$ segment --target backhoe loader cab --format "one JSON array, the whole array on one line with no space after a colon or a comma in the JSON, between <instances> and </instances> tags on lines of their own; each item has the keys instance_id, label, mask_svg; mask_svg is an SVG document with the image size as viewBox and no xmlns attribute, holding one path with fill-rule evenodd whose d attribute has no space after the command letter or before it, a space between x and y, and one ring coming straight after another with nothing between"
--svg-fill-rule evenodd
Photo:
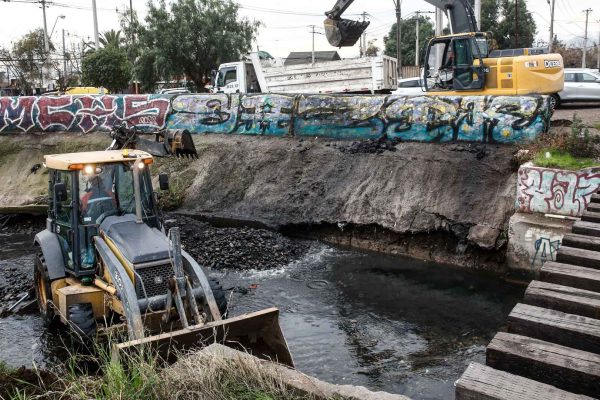
<instances>
[{"instance_id":1,"label":"backhoe loader cab","mask_svg":"<svg viewBox=\"0 0 600 400\"><path fill-rule=\"evenodd\" d=\"M179 228L173 227L166 233L158 212L149 168L154 160L150 154L140 150L124 149L45 156L45 164L49 171L49 207L46 229L36 235L35 243L39 248L34 271L35 289L40 312L47 323L58 320L71 328L81 338L96 337L97 329L126 331L129 341L114 345L114 355L142 344L154 347L163 355L174 355L173 348L190 348L217 341L241 347L260 357L273 359L293 367L292 360L278 322L278 309L270 309L226 319L227 303L224 292L217 281L209 279L204 270L181 246ZM161 190L168 187L167 176L159 176Z\"/></svg>"}]
</instances>

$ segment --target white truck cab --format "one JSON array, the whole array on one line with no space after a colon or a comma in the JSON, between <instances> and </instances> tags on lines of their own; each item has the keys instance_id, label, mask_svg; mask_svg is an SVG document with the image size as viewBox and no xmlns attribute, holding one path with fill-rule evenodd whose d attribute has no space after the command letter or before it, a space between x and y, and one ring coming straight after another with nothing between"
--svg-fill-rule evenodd
<instances>
[{"instance_id":1,"label":"white truck cab","mask_svg":"<svg viewBox=\"0 0 600 400\"><path fill-rule=\"evenodd\" d=\"M221 64L215 78L213 85L213 93L259 93L261 92L253 63L250 61L240 61Z\"/></svg>"}]
</instances>

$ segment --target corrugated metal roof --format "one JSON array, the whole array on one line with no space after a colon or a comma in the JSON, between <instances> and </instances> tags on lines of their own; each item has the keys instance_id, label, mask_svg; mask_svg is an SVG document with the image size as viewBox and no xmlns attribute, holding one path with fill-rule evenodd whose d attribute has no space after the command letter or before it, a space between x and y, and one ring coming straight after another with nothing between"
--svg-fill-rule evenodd
<instances>
[{"instance_id":1,"label":"corrugated metal roof","mask_svg":"<svg viewBox=\"0 0 600 400\"><path fill-rule=\"evenodd\" d=\"M290 65L307 64L312 62L312 54L311 50L306 52L290 52L288 56L285 60L284 65ZM315 61L329 61L342 60L337 51L315 51Z\"/></svg>"}]
</instances>

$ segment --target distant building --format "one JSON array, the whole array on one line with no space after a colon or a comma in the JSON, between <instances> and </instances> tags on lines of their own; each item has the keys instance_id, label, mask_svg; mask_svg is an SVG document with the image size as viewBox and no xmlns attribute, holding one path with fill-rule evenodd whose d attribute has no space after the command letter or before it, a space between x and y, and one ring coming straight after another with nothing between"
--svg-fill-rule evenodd
<instances>
[{"instance_id":1,"label":"distant building","mask_svg":"<svg viewBox=\"0 0 600 400\"><path fill-rule=\"evenodd\" d=\"M308 51L309 52L290 52L284 63L285 66L293 65L308 64L312 63L312 52ZM332 61L342 60L337 51L315 51L315 62Z\"/></svg>"}]
</instances>

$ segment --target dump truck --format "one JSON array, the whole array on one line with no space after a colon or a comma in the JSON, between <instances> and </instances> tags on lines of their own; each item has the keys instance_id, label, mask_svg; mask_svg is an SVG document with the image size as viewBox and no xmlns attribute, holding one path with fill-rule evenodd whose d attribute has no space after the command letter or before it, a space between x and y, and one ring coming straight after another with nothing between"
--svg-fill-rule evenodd
<instances>
[{"instance_id":1,"label":"dump truck","mask_svg":"<svg viewBox=\"0 0 600 400\"><path fill-rule=\"evenodd\" d=\"M446 14L450 23L450 34L432 38L427 42L421 80L424 94L436 96L471 96L475 95L488 96L518 96L543 94L552 95L561 91L564 85L564 64L560 54L531 54L524 52L514 56L504 56L502 52L489 52L488 33L478 32L474 10L468 0L425 0ZM325 13L324 27L327 39L333 47L353 46L369 24L345 19L341 16L355 0L338 0L332 9ZM551 103L552 108L557 104ZM549 101L554 101L550 96Z\"/></svg>"},{"instance_id":2,"label":"dump truck","mask_svg":"<svg viewBox=\"0 0 600 400\"><path fill-rule=\"evenodd\" d=\"M397 88L397 59L383 55L374 57L355 58L332 61L319 61L312 64L284 65L282 61L274 58L265 52L254 52L245 57L242 61L221 64L213 79L213 93L389 93Z\"/></svg>"},{"instance_id":3,"label":"dump truck","mask_svg":"<svg viewBox=\"0 0 600 400\"><path fill-rule=\"evenodd\" d=\"M278 309L272 308L248 314L227 318L227 302L223 288L182 248L179 228L173 227L167 230L158 207L150 172L154 157L141 149L122 149L64 154L45 155L44 163L49 173L49 206L45 229L35 236L34 288L40 313L47 324L59 323L76 338L86 341L96 337L99 332L123 332L127 340L113 345L113 357L147 345L170 361L177 353L174 349L187 349L218 342L244 349L259 357L276 361L292 367L293 362L278 321ZM160 174L158 180L161 190L168 190L168 175ZM176 141L169 142L168 138L182 136L167 134L167 148L177 147ZM124 143L117 136L112 147L130 146Z\"/></svg>"}]
</instances>

